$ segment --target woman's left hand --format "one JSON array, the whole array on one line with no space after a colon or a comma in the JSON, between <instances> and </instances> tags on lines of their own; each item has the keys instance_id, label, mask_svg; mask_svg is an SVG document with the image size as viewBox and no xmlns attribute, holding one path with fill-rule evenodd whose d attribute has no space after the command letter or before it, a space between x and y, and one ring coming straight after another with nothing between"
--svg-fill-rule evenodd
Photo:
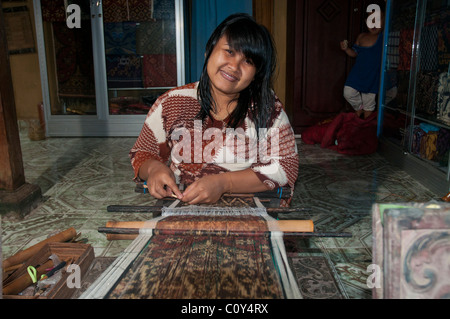
<instances>
[{"instance_id":1,"label":"woman's left hand","mask_svg":"<svg viewBox=\"0 0 450 319\"><path fill-rule=\"evenodd\" d=\"M229 185L228 186L229 180L225 174L209 175L205 176L188 186L186 190L184 191L182 200L192 205L199 204L212 204L217 202L220 198L228 189Z\"/></svg>"}]
</instances>

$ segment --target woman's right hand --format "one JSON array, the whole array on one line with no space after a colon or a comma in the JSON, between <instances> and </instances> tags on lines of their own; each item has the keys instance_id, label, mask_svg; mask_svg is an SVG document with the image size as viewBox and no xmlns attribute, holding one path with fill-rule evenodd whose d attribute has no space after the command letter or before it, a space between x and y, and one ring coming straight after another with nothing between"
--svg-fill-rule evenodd
<instances>
[{"instance_id":1,"label":"woman's right hand","mask_svg":"<svg viewBox=\"0 0 450 319\"><path fill-rule=\"evenodd\" d=\"M347 50L348 48L348 40L344 40L340 42L340 46L343 51Z\"/></svg>"},{"instance_id":2,"label":"woman's right hand","mask_svg":"<svg viewBox=\"0 0 450 319\"><path fill-rule=\"evenodd\" d=\"M171 169L166 165L156 160L150 160L143 164L140 170L141 174L140 173L141 178L147 180L147 187L150 194L151 195L158 199L161 199L167 197L171 197L174 193L180 200L183 196L177 186L175 181L175 177Z\"/></svg>"}]
</instances>

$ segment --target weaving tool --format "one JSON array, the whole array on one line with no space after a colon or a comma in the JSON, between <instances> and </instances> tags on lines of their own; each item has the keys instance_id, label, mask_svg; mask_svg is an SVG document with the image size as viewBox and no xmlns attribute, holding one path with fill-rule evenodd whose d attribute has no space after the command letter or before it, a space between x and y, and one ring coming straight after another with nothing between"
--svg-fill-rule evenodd
<instances>
[{"instance_id":1,"label":"weaving tool","mask_svg":"<svg viewBox=\"0 0 450 319\"><path fill-rule=\"evenodd\" d=\"M272 217L268 215L264 206L255 198L256 207L216 207L192 206L176 207L177 200L169 207L162 207L162 215L149 221L140 230L140 234L130 245L80 298L85 299L118 298L133 298L190 299L201 298L205 299L236 298L257 299L302 298L295 279L289 266L283 241L283 235ZM193 225L205 222L210 222L212 226L233 222L242 226L229 231L213 233L200 229L184 227L184 223ZM174 227L161 228L164 223Z\"/></svg>"}]
</instances>

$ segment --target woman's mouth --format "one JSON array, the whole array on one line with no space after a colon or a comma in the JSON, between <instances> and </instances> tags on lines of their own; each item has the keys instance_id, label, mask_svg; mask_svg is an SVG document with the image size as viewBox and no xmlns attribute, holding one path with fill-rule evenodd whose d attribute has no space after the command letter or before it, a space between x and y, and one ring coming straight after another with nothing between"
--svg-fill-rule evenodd
<instances>
[{"instance_id":1,"label":"woman's mouth","mask_svg":"<svg viewBox=\"0 0 450 319\"><path fill-rule=\"evenodd\" d=\"M234 82L239 81L239 78L229 73L222 70L220 70L220 72L223 78L231 82Z\"/></svg>"}]
</instances>

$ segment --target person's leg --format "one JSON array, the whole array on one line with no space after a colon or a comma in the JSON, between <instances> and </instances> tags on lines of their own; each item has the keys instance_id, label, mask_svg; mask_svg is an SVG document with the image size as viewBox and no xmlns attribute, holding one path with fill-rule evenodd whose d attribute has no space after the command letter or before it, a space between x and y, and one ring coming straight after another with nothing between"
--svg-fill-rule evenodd
<instances>
[{"instance_id":1,"label":"person's leg","mask_svg":"<svg viewBox=\"0 0 450 319\"><path fill-rule=\"evenodd\" d=\"M376 106L376 94L372 93L362 93L361 96L362 96L363 106L364 118L368 118L375 110Z\"/></svg>"},{"instance_id":2,"label":"person's leg","mask_svg":"<svg viewBox=\"0 0 450 319\"><path fill-rule=\"evenodd\" d=\"M347 101L352 107L355 111L358 117L359 116L361 115L363 111L362 106L363 108L363 102L362 98L361 93L353 88L348 86L344 86L344 97Z\"/></svg>"}]
</instances>

